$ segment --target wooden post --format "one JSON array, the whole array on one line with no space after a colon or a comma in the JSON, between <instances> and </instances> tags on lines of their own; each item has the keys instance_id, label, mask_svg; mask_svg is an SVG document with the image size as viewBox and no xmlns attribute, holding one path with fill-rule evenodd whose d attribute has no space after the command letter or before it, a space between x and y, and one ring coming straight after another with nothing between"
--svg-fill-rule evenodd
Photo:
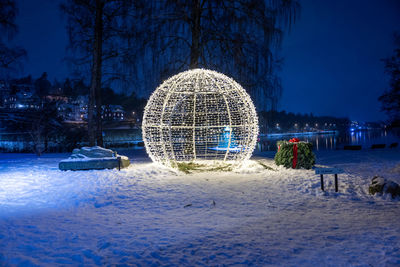
<instances>
[{"instance_id":1,"label":"wooden post","mask_svg":"<svg viewBox=\"0 0 400 267\"><path fill-rule=\"evenodd\" d=\"M324 191L324 187L323 174L320 175L321 179L321 190Z\"/></svg>"},{"instance_id":2,"label":"wooden post","mask_svg":"<svg viewBox=\"0 0 400 267\"><path fill-rule=\"evenodd\" d=\"M118 161L118 169L120 172L121 166L121 157L117 157Z\"/></svg>"},{"instance_id":3,"label":"wooden post","mask_svg":"<svg viewBox=\"0 0 400 267\"><path fill-rule=\"evenodd\" d=\"M339 175L335 174L335 192L338 192L338 176Z\"/></svg>"}]
</instances>

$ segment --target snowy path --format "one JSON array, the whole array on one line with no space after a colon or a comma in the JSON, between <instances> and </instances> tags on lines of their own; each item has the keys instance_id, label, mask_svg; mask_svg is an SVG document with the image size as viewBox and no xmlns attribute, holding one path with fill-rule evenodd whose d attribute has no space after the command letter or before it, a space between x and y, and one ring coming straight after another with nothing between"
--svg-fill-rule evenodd
<instances>
[{"instance_id":1,"label":"snowy path","mask_svg":"<svg viewBox=\"0 0 400 267\"><path fill-rule=\"evenodd\" d=\"M57 170L57 162L66 155L54 154L38 159L34 156L24 155L0 154L0 265L38 266L71 265L112 265L116 264L159 265L228 265L241 264L259 266L396 266L400 265L400 201L391 199L387 196L369 196L367 192L370 180L374 174L380 174L390 179L400 182L400 170L392 170L400 161L399 149L377 151L324 151L317 155L317 164L344 168L347 174L339 175L339 193L334 193L332 177L326 177L326 193L320 191L319 177L307 170L288 170L276 167L273 163L271 153L257 155L245 170L228 173L218 173L178 174L152 164L145 157L136 157L132 166L119 172L115 170L76 172L62 172ZM260 160L279 171L267 171L255 161Z\"/></svg>"}]
</instances>

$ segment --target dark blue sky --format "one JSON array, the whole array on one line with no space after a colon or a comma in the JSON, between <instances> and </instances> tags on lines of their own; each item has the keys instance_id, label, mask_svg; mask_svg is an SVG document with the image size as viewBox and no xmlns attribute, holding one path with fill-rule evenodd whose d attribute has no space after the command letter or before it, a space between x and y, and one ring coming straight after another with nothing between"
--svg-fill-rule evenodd
<instances>
[{"instance_id":1,"label":"dark blue sky","mask_svg":"<svg viewBox=\"0 0 400 267\"><path fill-rule=\"evenodd\" d=\"M13 41L17 44L22 46L28 51L28 60L25 65L24 70L24 74L32 74L33 77L39 77L43 72L47 72L52 82L56 78L62 80L68 75L68 68L63 60L65 56L66 48L68 41L65 25L65 21L61 14L59 7L60 1L56 0L17 0L19 12L17 19L17 23L20 30Z\"/></svg>"},{"instance_id":2,"label":"dark blue sky","mask_svg":"<svg viewBox=\"0 0 400 267\"><path fill-rule=\"evenodd\" d=\"M379 111L379 105L377 98L387 86L387 78L384 74L381 59L390 55L394 48L392 37L394 31L400 32L400 0L337 0L333 1L317 0L301 0L302 8L301 17L284 40L281 54L285 60L281 74L284 90L280 108L293 112L308 113L320 115L347 116L352 119L361 120L376 120L385 119L385 115ZM44 71L48 72L50 79L64 79L68 74L68 68L63 60L68 42L64 21L59 10L59 1L47 0L17 0L19 11L18 19L19 31L14 41L28 50L28 60L22 74L30 74L38 78Z\"/></svg>"},{"instance_id":3,"label":"dark blue sky","mask_svg":"<svg viewBox=\"0 0 400 267\"><path fill-rule=\"evenodd\" d=\"M282 54L285 61L282 72L283 86L284 90L280 108L294 112L312 112L318 115L324 115L347 116L352 119L361 120L379 120L387 117L379 111L380 105L377 99L388 85L387 77L384 73L384 65L381 59L391 55L394 47L393 42L393 32L397 30L400 34L400 0L337 0L333 1L317 0L301 0L302 6L301 18L295 25L284 41Z\"/></svg>"}]
</instances>

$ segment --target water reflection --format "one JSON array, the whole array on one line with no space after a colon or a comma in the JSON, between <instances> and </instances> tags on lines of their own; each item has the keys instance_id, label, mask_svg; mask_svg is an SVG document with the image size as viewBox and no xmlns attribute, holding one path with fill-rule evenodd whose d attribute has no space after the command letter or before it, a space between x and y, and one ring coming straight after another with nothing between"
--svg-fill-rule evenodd
<instances>
[{"instance_id":1,"label":"water reflection","mask_svg":"<svg viewBox=\"0 0 400 267\"><path fill-rule=\"evenodd\" d=\"M302 141L312 142L314 150L329 150L342 149L344 145L361 145L363 149L370 148L374 144L386 144L387 148L393 143L400 142L400 131L372 130L368 131L356 131L343 133L319 134L299 136L295 136ZM288 135L275 135L271 136L261 137L259 142L257 143L256 150L260 151L277 150L276 142L280 140L288 140L294 136Z\"/></svg>"}]
</instances>

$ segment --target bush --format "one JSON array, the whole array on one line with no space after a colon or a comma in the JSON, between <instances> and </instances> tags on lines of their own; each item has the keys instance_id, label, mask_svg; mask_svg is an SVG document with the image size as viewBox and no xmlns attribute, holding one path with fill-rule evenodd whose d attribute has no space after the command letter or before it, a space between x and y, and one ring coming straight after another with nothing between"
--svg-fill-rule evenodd
<instances>
[{"instance_id":1,"label":"bush","mask_svg":"<svg viewBox=\"0 0 400 267\"><path fill-rule=\"evenodd\" d=\"M312 168L315 163L315 156L312 150L312 144L307 142L298 142L294 143L283 140L282 141L278 141L277 146L278 144L278 150L274 158L277 165L282 165L288 168L292 168L294 155L293 154L293 149L294 145L297 145L297 162L296 169L305 168L303 169L308 169Z\"/></svg>"}]
</instances>

